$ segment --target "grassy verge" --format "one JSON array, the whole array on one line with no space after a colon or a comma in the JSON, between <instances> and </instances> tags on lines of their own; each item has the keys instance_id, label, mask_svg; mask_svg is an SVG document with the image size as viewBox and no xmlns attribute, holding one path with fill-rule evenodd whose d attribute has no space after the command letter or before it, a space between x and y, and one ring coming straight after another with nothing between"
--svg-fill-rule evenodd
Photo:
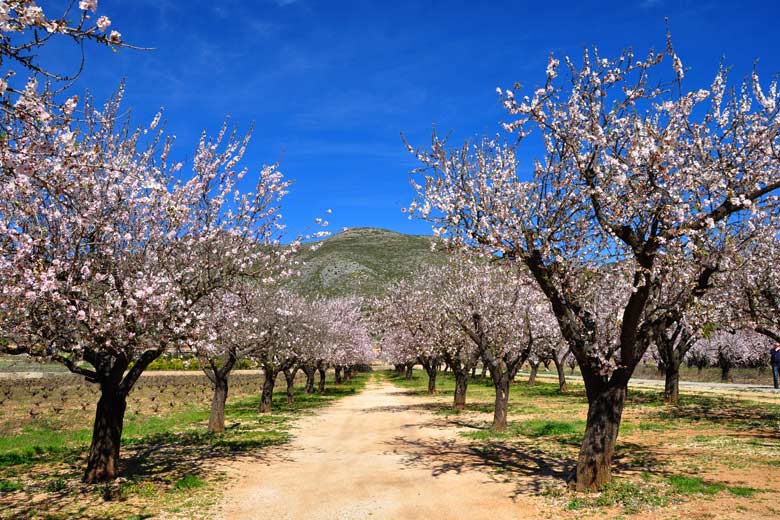
<instances>
[{"instance_id":1,"label":"grassy verge","mask_svg":"<svg viewBox=\"0 0 780 520\"><path fill-rule=\"evenodd\" d=\"M614 480L596 493L581 494L571 491L567 484L575 464L587 418L587 401L582 384L569 383L570 392L560 394L557 384L541 382L531 386L524 381L515 381L510 390L508 429L498 432L490 428L495 388L489 379L479 377L469 383L466 410L459 411L452 408L453 377L447 373L437 376L438 397L424 406L454 428L469 442L456 453L450 449L452 460L428 460L432 466L480 466L498 473L503 480L515 482L520 491L547 498L551 505L559 507L559 517L590 515L634 515L671 508L688 507L695 511L700 503L711 509L722 502L726 512L737 499L741 511L762 505L761 493L772 491L763 484L768 477L773 484L780 476L780 441L776 436L780 423L780 406L708 395L684 395L677 406L665 405L659 391L631 390L624 413L614 459ZM410 381L390 370L383 376L412 395L427 396L427 375L421 371L415 371ZM775 477L764 476L770 467Z\"/></svg>"},{"instance_id":2,"label":"grassy verge","mask_svg":"<svg viewBox=\"0 0 780 520\"><path fill-rule=\"evenodd\" d=\"M340 385L328 384L325 393L306 395L301 387L296 388L295 403L287 404L283 385L277 385L271 414L257 414L260 381L236 380L226 407L226 433L210 435L207 430L208 410L208 392L201 392L204 381L193 383L191 376L169 376L156 382L144 381L133 403L129 404L123 433L121 477L113 483L86 487L80 481L91 436L92 408L77 406L58 414L43 414L32 418L24 410L44 407L36 404L43 394L56 392L46 387L15 392L14 405L0 427L0 518L144 518L162 513L190 518L205 517L208 507L218 499L225 477L217 465L236 456L263 458L264 448L289 442L296 419L333 401L361 390L370 375L358 374L353 380ZM55 391L75 398L78 389L62 387ZM186 389L192 394L189 398L174 399ZM68 379L68 385L81 385L76 379ZM34 382L41 386L51 382Z\"/></svg>"}]
</instances>

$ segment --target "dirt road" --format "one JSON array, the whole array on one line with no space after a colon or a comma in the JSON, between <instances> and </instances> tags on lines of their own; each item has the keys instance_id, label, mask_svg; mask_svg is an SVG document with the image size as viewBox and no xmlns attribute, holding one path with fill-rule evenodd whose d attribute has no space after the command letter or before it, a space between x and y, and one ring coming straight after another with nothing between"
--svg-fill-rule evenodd
<instances>
[{"instance_id":1,"label":"dirt road","mask_svg":"<svg viewBox=\"0 0 780 520\"><path fill-rule=\"evenodd\" d=\"M442 429L443 419L426 410L426 405L386 382L371 382L363 392L342 400L325 410L298 422L294 442L279 449L267 462L241 461L228 468L231 482L216 516L228 519L283 518L288 519L382 519L515 518L543 518L536 505L519 493L515 484L502 482L498 473L485 469L478 456L454 449L460 442L452 427Z\"/></svg>"}]
</instances>

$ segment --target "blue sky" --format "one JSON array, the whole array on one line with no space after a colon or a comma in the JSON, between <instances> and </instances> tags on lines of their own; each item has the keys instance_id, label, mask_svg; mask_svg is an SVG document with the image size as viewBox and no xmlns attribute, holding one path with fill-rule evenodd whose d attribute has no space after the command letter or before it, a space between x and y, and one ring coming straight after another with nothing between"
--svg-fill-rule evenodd
<instances>
[{"instance_id":1,"label":"blue sky","mask_svg":"<svg viewBox=\"0 0 780 520\"><path fill-rule=\"evenodd\" d=\"M345 227L374 226L410 233L430 233L429 223L408 220L401 210L413 197L408 173L415 165L399 138L402 131L412 144L427 144L433 124L442 133L452 132L453 143L485 132L496 133L504 116L494 89L520 83L530 90L543 81L548 54L579 56L583 47L596 45L604 56L613 56L629 45L639 54L664 46L664 17L669 16L676 49L691 71L686 78L688 89L708 86L722 57L732 66L732 79L741 79L759 58L759 71L766 80L780 70L780 43L775 26L780 9L773 1L739 2L650 0L585 2L476 2L263 0L249 1L100 0L98 14L107 14L127 42L155 50L114 52L90 46L86 50L86 67L73 89L88 89L100 100L109 95L123 77L127 84L126 105L136 122L149 122L160 106L165 108L166 129L177 136L176 155L188 158L202 129L216 131L226 115L242 130L254 121L255 131L245 162L254 167L279 160L284 174L296 182L283 210L290 232L299 232L330 207L331 232ZM43 59L72 64L66 49L56 49Z\"/></svg>"}]
</instances>

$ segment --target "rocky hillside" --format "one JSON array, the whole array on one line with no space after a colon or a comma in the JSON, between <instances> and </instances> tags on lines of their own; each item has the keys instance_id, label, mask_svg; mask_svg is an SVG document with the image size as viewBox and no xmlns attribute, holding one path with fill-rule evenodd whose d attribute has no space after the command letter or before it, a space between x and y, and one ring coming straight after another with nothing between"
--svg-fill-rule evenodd
<instances>
[{"instance_id":1,"label":"rocky hillside","mask_svg":"<svg viewBox=\"0 0 780 520\"><path fill-rule=\"evenodd\" d=\"M304 264L301 268L302 277L293 283L295 289L304 294L332 296L354 294L372 296L381 294L386 286L415 272L422 265L441 260L441 253L431 252L432 237L407 235L383 229L369 228L352 228L324 240L314 252L305 247L299 255Z\"/></svg>"}]
</instances>

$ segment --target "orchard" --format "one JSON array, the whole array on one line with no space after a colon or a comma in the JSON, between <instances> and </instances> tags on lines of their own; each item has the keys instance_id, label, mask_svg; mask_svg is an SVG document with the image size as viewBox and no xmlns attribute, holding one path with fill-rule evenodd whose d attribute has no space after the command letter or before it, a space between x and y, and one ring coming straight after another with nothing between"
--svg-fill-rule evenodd
<instances>
[{"instance_id":1,"label":"orchard","mask_svg":"<svg viewBox=\"0 0 780 520\"><path fill-rule=\"evenodd\" d=\"M429 145L419 146L420 128L405 127L400 154L375 154L398 159L392 205L358 175L346 180L332 154L362 155L362 145L331 141L319 156L319 142L379 135L398 115L370 97L372 125L355 132L363 107L319 105L309 89L317 80L286 84L288 74L327 74L329 59L296 57L295 44L281 50L287 61L259 80L224 84L224 99L208 101L196 82L172 81L171 93L144 83L153 67L127 64L159 59L125 9L95 0L64 2L0 1L0 518L216 517L440 518L561 517L637 514L652 518L728 517L734 505L750 517L778 513L767 497L780 490L780 394L771 386L773 365L780 366L780 232L780 92L758 63L740 80L724 60L706 77L685 62L666 21L660 51L587 47L576 57L554 52L522 82L497 87L499 118L485 135L464 139L434 130ZM373 225L385 205L430 236L347 226L331 237L329 222L359 216ZM355 118L327 131L319 125L334 114ZM308 16L300 2L274 2L272 7ZM214 74L237 74L232 62L220 56ZM149 111L146 99L157 95L174 107ZM192 54L227 53L221 41ZM307 175L310 153L326 171ZM178 49L190 35L159 41ZM171 76L203 73L179 68L170 61ZM403 190L404 160L415 165ZM290 37L279 23L269 39ZM230 59L245 59L248 51L231 49ZM110 92L95 77L116 81ZM323 95L336 95L323 79Z\"/></svg>"}]
</instances>

